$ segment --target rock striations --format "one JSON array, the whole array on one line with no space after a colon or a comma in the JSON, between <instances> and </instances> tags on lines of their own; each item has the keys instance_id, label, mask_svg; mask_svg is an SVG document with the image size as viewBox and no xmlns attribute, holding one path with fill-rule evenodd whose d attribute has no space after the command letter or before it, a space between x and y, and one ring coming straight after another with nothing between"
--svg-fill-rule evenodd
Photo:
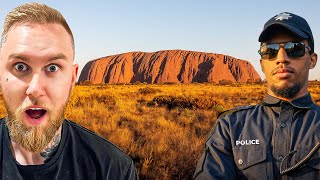
<instances>
[{"instance_id":1,"label":"rock striations","mask_svg":"<svg viewBox=\"0 0 320 180\"><path fill-rule=\"evenodd\" d=\"M224 80L235 82L246 82L249 80L260 81L261 79L259 75L251 64L247 61L234 58L230 56L219 54L180 50L165 50L163 51L153 52L149 53L145 52L130 52L122 54L109 56L90 61L86 64L81 73L79 78L79 82L90 80L93 84L106 83L112 84L141 82L152 83L179 82L183 83L202 82L217 82Z\"/></svg>"}]
</instances>

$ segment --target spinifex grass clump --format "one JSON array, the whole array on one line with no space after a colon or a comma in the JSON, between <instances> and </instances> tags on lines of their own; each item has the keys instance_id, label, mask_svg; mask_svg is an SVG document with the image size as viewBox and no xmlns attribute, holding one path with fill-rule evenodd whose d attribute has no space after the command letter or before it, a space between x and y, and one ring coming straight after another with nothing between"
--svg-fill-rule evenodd
<instances>
[{"instance_id":1,"label":"spinifex grass clump","mask_svg":"<svg viewBox=\"0 0 320 180\"><path fill-rule=\"evenodd\" d=\"M223 111L223 106L224 102L215 98L215 94L210 93L212 94L198 95L197 97L191 96L186 96L178 95L180 96L170 95L160 95L153 98L152 100L147 103L148 106L153 107L165 107L169 110L176 108L185 109L194 109L194 110L198 109L209 110L211 109Z\"/></svg>"}]
</instances>

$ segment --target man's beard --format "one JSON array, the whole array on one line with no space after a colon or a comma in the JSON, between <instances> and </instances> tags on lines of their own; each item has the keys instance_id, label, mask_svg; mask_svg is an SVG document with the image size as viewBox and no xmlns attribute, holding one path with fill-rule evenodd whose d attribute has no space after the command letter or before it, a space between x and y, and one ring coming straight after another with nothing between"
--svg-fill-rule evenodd
<instances>
[{"instance_id":1,"label":"man's beard","mask_svg":"<svg viewBox=\"0 0 320 180\"><path fill-rule=\"evenodd\" d=\"M64 119L64 113L69 97L63 104L60 108L53 111L52 106L50 107L44 103L40 102L37 100L33 100L33 103L24 103L17 108L16 110L12 110L8 104L5 98L4 99L5 105L7 110L8 116L6 119L6 122L8 127L11 140L15 142L21 146L29 151L34 152L39 152L43 150L50 142L53 138L57 131L61 126ZM46 115L46 122L40 122L42 123L46 123L45 125L31 126L26 124L23 119L25 119L23 110L30 105L37 105L43 107L47 110ZM70 96L70 90L69 93Z\"/></svg>"},{"instance_id":2,"label":"man's beard","mask_svg":"<svg viewBox=\"0 0 320 180\"><path fill-rule=\"evenodd\" d=\"M301 83L297 83L292 86L290 87L287 86L285 87L278 87L274 85L271 86L271 91L276 95L280 97L287 98L287 99L291 99L293 98L298 94L302 87L302 84Z\"/></svg>"}]
</instances>

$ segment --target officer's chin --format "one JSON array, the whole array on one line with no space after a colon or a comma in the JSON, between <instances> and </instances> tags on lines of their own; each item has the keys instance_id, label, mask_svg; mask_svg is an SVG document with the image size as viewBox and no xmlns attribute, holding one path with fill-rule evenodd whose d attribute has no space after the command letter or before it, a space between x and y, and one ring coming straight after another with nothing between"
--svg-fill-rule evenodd
<instances>
[{"instance_id":1,"label":"officer's chin","mask_svg":"<svg viewBox=\"0 0 320 180\"><path fill-rule=\"evenodd\" d=\"M276 95L280 97L286 98L287 99L291 99L295 97L298 94L302 87L301 84L295 83L297 84L293 84L283 83L285 84L277 85L272 85L271 87L271 91Z\"/></svg>"}]
</instances>

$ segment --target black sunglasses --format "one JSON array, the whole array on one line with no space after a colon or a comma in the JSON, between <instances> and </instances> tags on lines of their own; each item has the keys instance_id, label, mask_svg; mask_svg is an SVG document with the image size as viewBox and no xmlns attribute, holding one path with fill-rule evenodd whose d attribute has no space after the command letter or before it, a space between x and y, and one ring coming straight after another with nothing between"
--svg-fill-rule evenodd
<instances>
[{"instance_id":1,"label":"black sunglasses","mask_svg":"<svg viewBox=\"0 0 320 180\"><path fill-rule=\"evenodd\" d=\"M258 51L261 56L261 59L267 60L271 60L277 57L278 52L281 47L283 47L285 51L290 58L296 58L303 57L305 54L305 48L307 48L311 53L311 49L308 45L307 47L303 42L287 42L285 43L269 43L271 44L263 43L261 45L259 51Z\"/></svg>"}]
</instances>

